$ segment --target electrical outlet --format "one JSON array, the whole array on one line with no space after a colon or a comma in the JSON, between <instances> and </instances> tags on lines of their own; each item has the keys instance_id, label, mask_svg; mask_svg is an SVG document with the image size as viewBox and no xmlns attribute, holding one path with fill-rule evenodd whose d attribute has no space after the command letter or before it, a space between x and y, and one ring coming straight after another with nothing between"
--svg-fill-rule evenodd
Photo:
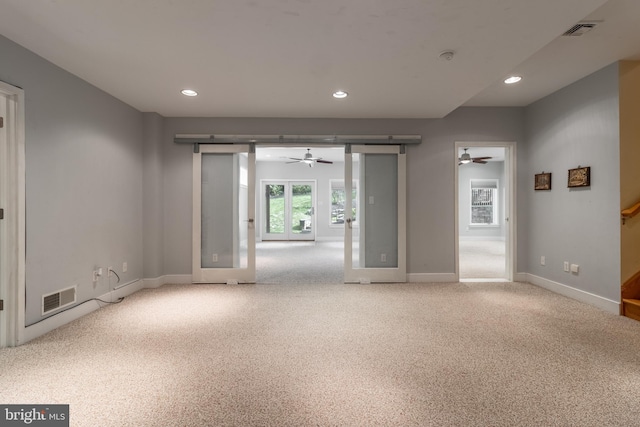
<instances>
[{"instance_id":1,"label":"electrical outlet","mask_svg":"<svg viewBox=\"0 0 640 427\"><path fill-rule=\"evenodd\" d=\"M579 273L579 265L575 264L571 264L570 268L572 273L577 274Z\"/></svg>"},{"instance_id":2,"label":"electrical outlet","mask_svg":"<svg viewBox=\"0 0 640 427\"><path fill-rule=\"evenodd\" d=\"M564 266L563 267L565 272L569 272L569 262L565 261L564 264Z\"/></svg>"},{"instance_id":3,"label":"electrical outlet","mask_svg":"<svg viewBox=\"0 0 640 427\"><path fill-rule=\"evenodd\" d=\"M212 254L212 261L213 263L217 263L218 261L218 254Z\"/></svg>"},{"instance_id":4,"label":"electrical outlet","mask_svg":"<svg viewBox=\"0 0 640 427\"><path fill-rule=\"evenodd\" d=\"M540 264L544 266L545 264L546 266L546 258L545 256L541 256L540 260Z\"/></svg>"},{"instance_id":5,"label":"electrical outlet","mask_svg":"<svg viewBox=\"0 0 640 427\"><path fill-rule=\"evenodd\" d=\"M128 268L127 262L123 262L122 269L122 271L123 273L127 272Z\"/></svg>"},{"instance_id":6,"label":"electrical outlet","mask_svg":"<svg viewBox=\"0 0 640 427\"><path fill-rule=\"evenodd\" d=\"M387 260L387 255L384 253L382 253L380 258L381 262L386 262Z\"/></svg>"}]
</instances>

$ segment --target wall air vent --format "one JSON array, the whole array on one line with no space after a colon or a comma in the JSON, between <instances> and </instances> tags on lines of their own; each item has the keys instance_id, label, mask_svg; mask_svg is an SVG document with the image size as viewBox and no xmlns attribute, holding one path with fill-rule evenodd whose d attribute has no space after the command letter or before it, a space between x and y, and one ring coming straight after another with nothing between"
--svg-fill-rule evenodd
<instances>
[{"instance_id":1,"label":"wall air vent","mask_svg":"<svg viewBox=\"0 0 640 427\"><path fill-rule=\"evenodd\" d=\"M572 27L563 34L563 36L572 36L574 37L581 36L594 29L594 28L603 21L582 21Z\"/></svg>"},{"instance_id":2,"label":"wall air vent","mask_svg":"<svg viewBox=\"0 0 640 427\"><path fill-rule=\"evenodd\" d=\"M71 287L67 288L48 294L42 296L42 315L46 314L72 304L76 302L76 285Z\"/></svg>"}]
</instances>

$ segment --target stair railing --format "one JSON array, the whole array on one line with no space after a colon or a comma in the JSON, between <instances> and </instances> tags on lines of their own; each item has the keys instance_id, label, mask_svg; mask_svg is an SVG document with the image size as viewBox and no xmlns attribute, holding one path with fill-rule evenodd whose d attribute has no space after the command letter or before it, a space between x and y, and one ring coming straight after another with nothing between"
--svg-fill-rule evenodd
<instances>
[{"instance_id":1,"label":"stair railing","mask_svg":"<svg viewBox=\"0 0 640 427\"><path fill-rule=\"evenodd\" d=\"M635 216L639 213L640 213L640 201L633 206L629 208L622 210L621 213L622 224L624 225L627 219L633 218Z\"/></svg>"}]
</instances>

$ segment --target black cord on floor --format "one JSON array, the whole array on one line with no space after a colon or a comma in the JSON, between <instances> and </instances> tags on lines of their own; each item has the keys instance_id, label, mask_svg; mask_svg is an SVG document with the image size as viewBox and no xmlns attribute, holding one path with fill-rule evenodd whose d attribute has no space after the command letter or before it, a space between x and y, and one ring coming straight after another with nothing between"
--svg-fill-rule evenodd
<instances>
[{"instance_id":1,"label":"black cord on floor","mask_svg":"<svg viewBox=\"0 0 640 427\"><path fill-rule=\"evenodd\" d=\"M48 319L58 315L74 308L78 307L91 301L96 301L101 302L107 304L117 304L122 302L125 298L126 297L120 297L115 301L111 302L102 300L98 298L93 298L85 301L81 303L65 309L49 316L39 320L27 326L31 326L42 322Z\"/></svg>"}]
</instances>

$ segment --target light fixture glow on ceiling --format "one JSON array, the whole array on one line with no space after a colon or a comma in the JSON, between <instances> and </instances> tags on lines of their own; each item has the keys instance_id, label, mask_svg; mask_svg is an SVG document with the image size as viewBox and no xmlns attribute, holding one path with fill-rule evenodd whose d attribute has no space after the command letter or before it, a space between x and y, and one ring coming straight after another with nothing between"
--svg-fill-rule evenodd
<instances>
[{"instance_id":1,"label":"light fixture glow on ceiling","mask_svg":"<svg viewBox=\"0 0 640 427\"><path fill-rule=\"evenodd\" d=\"M520 76L511 76L504 80L505 85L506 84L512 84L520 82L522 79L522 77Z\"/></svg>"},{"instance_id":2,"label":"light fixture glow on ceiling","mask_svg":"<svg viewBox=\"0 0 640 427\"><path fill-rule=\"evenodd\" d=\"M344 91L340 90L337 91L333 93L333 97L340 99L346 98L348 95L348 93Z\"/></svg>"},{"instance_id":3,"label":"light fixture glow on ceiling","mask_svg":"<svg viewBox=\"0 0 640 427\"><path fill-rule=\"evenodd\" d=\"M183 89L181 92L183 95L193 97L198 95L199 94L195 91L190 89Z\"/></svg>"}]
</instances>

